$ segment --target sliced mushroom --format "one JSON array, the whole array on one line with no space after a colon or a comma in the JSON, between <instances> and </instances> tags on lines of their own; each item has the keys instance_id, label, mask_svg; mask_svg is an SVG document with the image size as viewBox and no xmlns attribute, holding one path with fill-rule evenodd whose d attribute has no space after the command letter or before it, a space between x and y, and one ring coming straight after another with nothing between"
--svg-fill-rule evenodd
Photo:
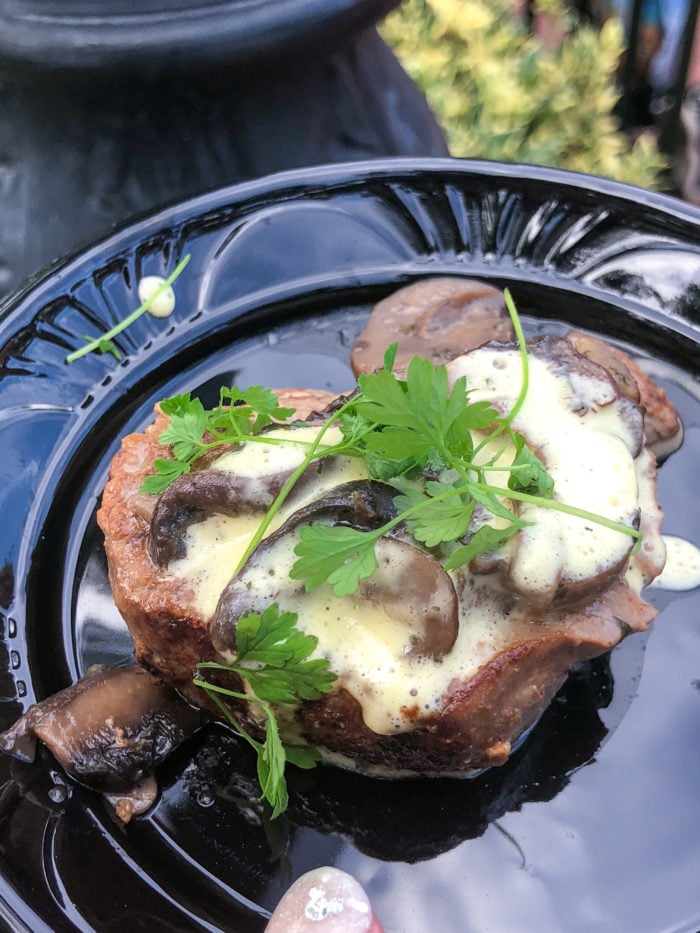
<instances>
[{"instance_id":1,"label":"sliced mushroom","mask_svg":"<svg viewBox=\"0 0 700 933\"><path fill-rule=\"evenodd\" d=\"M172 561L186 556L186 534L189 527L213 514L234 516L258 511L262 513L268 509L295 468L296 464L290 468L259 475L239 474L227 469L202 470L181 476L172 482L160 496L154 509L149 530L148 547L149 556L157 566L165 567ZM297 496L322 473L326 476L338 468L338 458L329 458L311 463L296 483L292 495Z\"/></svg>"},{"instance_id":2,"label":"sliced mushroom","mask_svg":"<svg viewBox=\"0 0 700 933\"><path fill-rule=\"evenodd\" d=\"M607 369L625 394L642 405L645 413L644 424L645 443L655 454L659 460L667 457L681 446L683 439L683 426L679 416L662 387L655 383L627 353L596 338L579 332L569 332L566 337L580 353L599 363Z\"/></svg>"},{"instance_id":3,"label":"sliced mushroom","mask_svg":"<svg viewBox=\"0 0 700 933\"><path fill-rule=\"evenodd\" d=\"M64 690L33 706L8 730L0 735L0 750L26 762L34 761L37 739L46 745L67 773L79 782L95 789L115 794L134 791L173 750L190 736L199 723L200 715L171 688L159 685L139 665L95 671Z\"/></svg>"},{"instance_id":4,"label":"sliced mushroom","mask_svg":"<svg viewBox=\"0 0 700 933\"><path fill-rule=\"evenodd\" d=\"M297 527L313 520L350 525L365 530L379 527L395 514L392 497L396 490L371 480L344 484L316 502L295 512L285 524L259 546L241 572L232 579L222 594L210 628L214 646L220 651L235 651L237 622L242 615L250 611L261 612L269 603L277 602L282 609L299 612L303 616L305 600L304 582L290 579L290 571L296 559L294 549L298 541ZM377 570L373 576L362 581L356 593L343 599L351 601L366 600L382 607L389 618L400 621L406 630L404 653L414 657L442 658L453 647L458 631L458 601L452 580L437 561L419 549L397 538L385 536L376 543Z\"/></svg>"},{"instance_id":5,"label":"sliced mushroom","mask_svg":"<svg viewBox=\"0 0 700 933\"><path fill-rule=\"evenodd\" d=\"M290 470L263 477L238 476L228 471L202 470L181 476L173 481L160 496L154 510L149 530L148 549L150 558L157 566L164 567L174 560L186 556L185 535L189 526L214 513L236 515L258 510L263 511L270 507L275 497L292 471Z\"/></svg>"},{"instance_id":6,"label":"sliced mushroom","mask_svg":"<svg viewBox=\"0 0 700 933\"><path fill-rule=\"evenodd\" d=\"M626 360L620 355L616 354L612 346L590 335L575 331L567 332L566 338L579 354L604 368L614 380L620 391L636 404L640 403L640 388Z\"/></svg>"},{"instance_id":7,"label":"sliced mushroom","mask_svg":"<svg viewBox=\"0 0 700 933\"><path fill-rule=\"evenodd\" d=\"M451 651L457 638L459 625L459 602L452 579L440 564L429 555L404 541L386 536L377 543L376 553L378 566L374 575L361 581L358 591L360 597L381 606L388 616L401 622L406 628L408 634L406 654L416 658L424 657L439 660Z\"/></svg>"},{"instance_id":8,"label":"sliced mushroom","mask_svg":"<svg viewBox=\"0 0 700 933\"><path fill-rule=\"evenodd\" d=\"M381 301L374 307L365 327L356 340L351 353L351 362L355 374L373 372L382 367L385 350L390 343L398 342L398 349L394 369L403 371L415 354L437 363L443 363L490 341L508 341L513 339L512 323L507 313L502 292L484 283L464 278L442 277L422 280L399 290Z\"/></svg>"},{"instance_id":9,"label":"sliced mushroom","mask_svg":"<svg viewBox=\"0 0 700 933\"><path fill-rule=\"evenodd\" d=\"M301 524L307 524L314 520L332 517L335 523L351 525L362 530L373 530L388 522L396 516L396 508L393 499L397 494L396 489L390 485L373 480L356 480L334 486L330 492L294 512L275 533L275 537L281 537L291 529Z\"/></svg>"},{"instance_id":10,"label":"sliced mushroom","mask_svg":"<svg viewBox=\"0 0 700 933\"><path fill-rule=\"evenodd\" d=\"M289 579L289 571L296 558L293 551L298 539L294 532L299 525L322 519L328 523L340 523L364 530L376 529L395 516L396 509L392 500L397 491L391 486L371 480L359 480L338 485L327 494L296 511L271 535L262 542L251 556L246 565L230 582L222 593L211 626L212 637L217 650L235 650L235 626L239 617L247 611L261 611L266 605L279 599L283 588L298 594L303 592L303 584Z\"/></svg>"},{"instance_id":11,"label":"sliced mushroom","mask_svg":"<svg viewBox=\"0 0 700 933\"><path fill-rule=\"evenodd\" d=\"M528 351L530 355L544 361L549 369L566 381L570 389L568 405L571 410L583 414L593 408L604 408L611 405L615 406L624 424L628 435L626 441L633 456L638 456L644 441L644 416L639 404L639 394L635 393L621 366L611 370L602 363L607 355L601 353L598 360L593 355L581 353L570 340L547 336L543 336L528 342Z\"/></svg>"}]
</instances>

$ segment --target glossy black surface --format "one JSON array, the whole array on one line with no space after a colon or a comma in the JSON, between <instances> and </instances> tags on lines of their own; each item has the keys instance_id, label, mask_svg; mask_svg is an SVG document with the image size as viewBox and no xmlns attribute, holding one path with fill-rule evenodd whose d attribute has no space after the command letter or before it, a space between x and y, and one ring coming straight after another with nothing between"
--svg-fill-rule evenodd
<instances>
[{"instance_id":1,"label":"glossy black surface","mask_svg":"<svg viewBox=\"0 0 700 933\"><path fill-rule=\"evenodd\" d=\"M376 24L399 0L160 0L146 4L115 0L0 0L0 299L51 261L136 217L212 189L283 170L326 163L395 156L447 156L445 139L423 96L377 33Z\"/></svg>"},{"instance_id":2,"label":"glossy black surface","mask_svg":"<svg viewBox=\"0 0 700 933\"><path fill-rule=\"evenodd\" d=\"M660 471L667 532L699 541L700 511L696 477L700 446L700 214L677 202L624 186L550 170L443 160L360 164L285 175L208 195L136 224L62 265L4 306L0 328L0 603L3 632L0 726L6 726L32 701L66 685L96 660L114 662L130 656L130 641L111 601L94 511L120 436L147 424L155 400L178 390L197 389L209 399L222 381L344 389L350 384L349 347L373 302L404 282L432 274L467 274L510 288L531 332L575 324L630 347L675 401L687 427L685 445ZM653 591L650 598L662 611L649 636L630 638L608 658L579 668L510 764L469 782L450 780L385 783L325 769L291 775L291 806L286 817L270 825L255 798L252 761L234 738L217 726L198 734L161 769L162 800L149 815L123 828L115 824L100 799L63 779L47 756L32 768L0 758L0 888L8 927L41 931L159 929L261 931L270 910L295 877L312 867L330 862L353 872L366 887L388 933L444 931L696 931L700 925L700 757L700 594ZM167 322L143 317L117 341L125 359L91 355L67 367L65 355L133 309L140 276L167 273L185 252L193 257L177 286L177 309Z\"/></svg>"},{"instance_id":3,"label":"glossy black surface","mask_svg":"<svg viewBox=\"0 0 700 933\"><path fill-rule=\"evenodd\" d=\"M392 9L401 0L160 0L143 5L125 0L1 0L0 5L0 55L22 68L29 64L46 68L132 68L142 73L156 67L172 67L174 57L181 67L208 66L234 60L259 63L297 46L316 42L335 43L352 31L368 27Z\"/></svg>"}]
</instances>

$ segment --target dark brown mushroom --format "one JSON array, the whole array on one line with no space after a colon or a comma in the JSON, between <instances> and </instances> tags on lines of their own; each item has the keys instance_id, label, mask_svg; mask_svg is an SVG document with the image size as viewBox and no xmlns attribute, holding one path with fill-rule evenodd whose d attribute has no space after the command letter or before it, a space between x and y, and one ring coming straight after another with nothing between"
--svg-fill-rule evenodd
<instances>
[{"instance_id":1,"label":"dark brown mushroom","mask_svg":"<svg viewBox=\"0 0 700 933\"><path fill-rule=\"evenodd\" d=\"M377 569L374 575L361 581L357 592L360 597L381 606L388 616L401 622L405 626L408 636L405 654L416 658L424 657L439 660L452 650L458 635L459 623L459 602L452 579L440 564L431 556L406 542L390 537L384 537L376 545Z\"/></svg>"},{"instance_id":2,"label":"dark brown mushroom","mask_svg":"<svg viewBox=\"0 0 700 933\"><path fill-rule=\"evenodd\" d=\"M621 392L637 405L640 401L640 390L638 384L625 360L620 356L616 354L612 346L590 335L576 331L569 331L566 336L567 341L572 345L579 354L603 367L613 379Z\"/></svg>"},{"instance_id":3,"label":"dark brown mushroom","mask_svg":"<svg viewBox=\"0 0 700 933\"><path fill-rule=\"evenodd\" d=\"M290 474L291 470L264 477L254 478L220 470L200 470L177 478L161 494L153 512L149 531L148 550L150 558L157 566L164 567L174 560L186 556L185 535L189 527L212 514L236 515L268 509Z\"/></svg>"},{"instance_id":4,"label":"dark brown mushroom","mask_svg":"<svg viewBox=\"0 0 700 933\"><path fill-rule=\"evenodd\" d=\"M303 599L304 583L290 578L290 570L296 559L294 552L299 525L321 520L327 523L351 525L362 530L377 529L396 514L393 497L397 493L392 487L370 480L350 482L337 487L327 495L294 513L276 532L260 544L244 568L230 582L222 594L210 628L214 645L218 651L234 651L237 620L248 611L261 612L269 603L277 602L283 610ZM389 617L400 620L406 627L406 653L416 657L423 656L439 659L453 647L458 631L458 601L452 580L440 564L429 555L410 544L395 537L385 536L377 542L377 571L372 577L362 581L356 594L347 598L368 600L384 609Z\"/></svg>"},{"instance_id":5,"label":"dark brown mushroom","mask_svg":"<svg viewBox=\"0 0 700 933\"><path fill-rule=\"evenodd\" d=\"M200 713L186 703L174 689L157 684L143 669L136 665L102 670L90 674L69 687L30 708L10 729L0 735L0 750L23 761L31 762L35 758L37 739L46 745L67 773L79 782L97 790L118 794L153 785L142 784L159 763L192 734L200 720Z\"/></svg>"},{"instance_id":6,"label":"dark brown mushroom","mask_svg":"<svg viewBox=\"0 0 700 933\"><path fill-rule=\"evenodd\" d=\"M361 530L374 530L396 517L397 510L393 500L397 493L395 488L387 484L374 480L354 480L334 486L329 492L294 512L275 533L275 537L281 537L293 528L312 521L332 517L335 523L351 525Z\"/></svg>"},{"instance_id":7,"label":"dark brown mushroom","mask_svg":"<svg viewBox=\"0 0 700 933\"><path fill-rule=\"evenodd\" d=\"M397 511L392 500L397 491L391 486L371 480L360 480L344 483L332 488L330 492L293 513L280 527L257 547L245 566L229 583L222 593L210 627L214 644L217 650L235 650L235 629L238 618L247 611L262 611L270 602L278 601L283 587L289 592L302 593L304 584L289 579L289 571L294 561L293 547L289 546L290 536L298 526L320 520L354 526L362 530L376 529L394 517ZM266 584L261 586L257 577L262 577Z\"/></svg>"},{"instance_id":8,"label":"dark brown mushroom","mask_svg":"<svg viewBox=\"0 0 700 933\"><path fill-rule=\"evenodd\" d=\"M612 392L606 400L602 397L595 402L600 408L615 403L630 435L632 456L638 456L644 441L644 415L639 403L639 393L635 392L621 365L610 370L603 362L609 358L602 353L596 355L580 352L568 338L563 339L550 336L542 336L528 342L528 351L530 355L545 362L551 371L563 377L571 387L572 391L569 408L584 414L589 400L580 397L576 389L579 378L583 376L589 386L597 381L610 387Z\"/></svg>"},{"instance_id":9,"label":"dark brown mushroom","mask_svg":"<svg viewBox=\"0 0 700 933\"><path fill-rule=\"evenodd\" d=\"M373 372L382 367L385 350L390 343L397 342L398 346L394 369L403 372L413 356L418 355L441 364L490 341L508 341L513 339L513 327L505 306L503 295L498 289L479 281L454 277L439 277L420 281L394 292L375 306L365 327L356 340L351 353L351 362L355 374Z\"/></svg>"},{"instance_id":10,"label":"dark brown mushroom","mask_svg":"<svg viewBox=\"0 0 700 933\"><path fill-rule=\"evenodd\" d=\"M268 509L293 471L292 468L267 474L255 475L239 475L229 470L209 469L189 473L175 479L160 496L154 509L149 529L148 550L151 559L158 567L165 567L172 561L186 556L185 536L189 527L213 514L234 516L258 511L262 513ZM298 495L323 472L325 477L338 467L337 457L311 463L294 486L293 495Z\"/></svg>"}]
</instances>

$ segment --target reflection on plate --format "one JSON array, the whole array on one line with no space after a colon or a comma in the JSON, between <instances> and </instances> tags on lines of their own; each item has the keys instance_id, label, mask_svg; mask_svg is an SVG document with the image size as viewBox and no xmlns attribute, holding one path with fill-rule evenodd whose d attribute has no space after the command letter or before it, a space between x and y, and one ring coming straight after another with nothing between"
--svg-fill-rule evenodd
<instances>
[{"instance_id":1,"label":"reflection on plate","mask_svg":"<svg viewBox=\"0 0 700 933\"><path fill-rule=\"evenodd\" d=\"M212 401L221 382L345 389L351 382L348 349L373 303L399 285L432 274L463 274L510 286L530 333L574 324L622 343L664 385L686 424L685 446L661 469L659 489L669 533L697 539L700 516L695 477L700 450L700 214L677 202L624 186L550 170L482 163L395 160L293 173L214 193L141 221L40 277L6 305L0 328L0 548L0 605L3 633L0 727L7 727L29 703L64 686L96 661L116 662L130 657L130 639L112 604L94 512L119 436L146 425L157 398L194 389ZM700 593L674 594L655 589L652 600L663 611L648 638L635 636L603 660L579 667L510 764L471 781L440 779L391 784L325 769L292 775L290 811L270 825L257 802L248 752L221 726L200 733L161 769L162 799L149 815L121 828L94 794L64 781L46 754L35 768L0 759L0 915L10 928L48 930L156 929L262 931L268 914L293 879L314 866L333 863L357 875L389 932L426 930L696 930L700 924L700 798L700 631ZM144 317L116 340L124 358L91 355L67 367L65 355L112 325L137 305L137 282L143 275L166 274L186 252L193 258L177 285L178 307L166 322Z\"/></svg>"}]
</instances>

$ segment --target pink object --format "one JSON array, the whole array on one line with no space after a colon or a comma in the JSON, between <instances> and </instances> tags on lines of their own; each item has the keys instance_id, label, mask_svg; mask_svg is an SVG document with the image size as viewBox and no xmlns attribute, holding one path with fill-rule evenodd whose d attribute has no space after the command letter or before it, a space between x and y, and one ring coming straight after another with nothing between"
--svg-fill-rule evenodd
<instances>
[{"instance_id":1,"label":"pink object","mask_svg":"<svg viewBox=\"0 0 700 933\"><path fill-rule=\"evenodd\" d=\"M286 893L276 908L266 929L266 933L357 933L384 933L382 925L373 913L367 894L357 880L347 873L332 867L321 867L313 870L301 876Z\"/></svg>"}]
</instances>

